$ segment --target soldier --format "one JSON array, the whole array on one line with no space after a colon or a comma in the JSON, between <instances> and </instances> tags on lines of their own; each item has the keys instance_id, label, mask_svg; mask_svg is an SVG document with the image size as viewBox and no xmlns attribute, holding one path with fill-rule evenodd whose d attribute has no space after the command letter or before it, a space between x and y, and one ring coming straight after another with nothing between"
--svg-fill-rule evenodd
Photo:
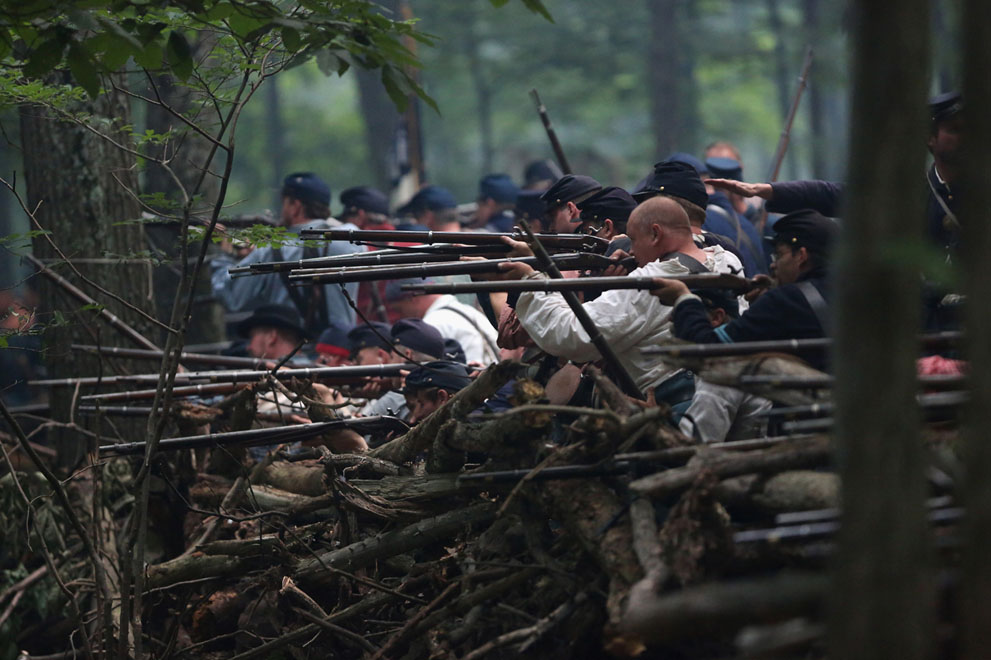
<instances>
[{"instance_id":1,"label":"soldier","mask_svg":"<svg viewBox=\"0 0 991 660\"><path fill-rule=\"evenodd\" d=\"M674 280L665 280L663 288L651 292L664 304L673 307L674 334L679 338L696 343L717 343L823 337L829 333L829 305L830 291L827 278L830 254L839 230L837 223L812 210L802 210L782 217L774 226L775 259L772 269L780 285L765 292L740 317L713 329L699 296L690 292L684 283ZM824 369L826 364L819 353L811 352L801 356L816 368Z\"/></svg>"},{"instance_id":2,"label":"soldier","mask_svg":"<svg viewBox=\"0 0 991 660\"><path fill-rule=\"evenodd\" d=\"M304 340L306 335L299 315L294 307L287 305L263 305L255 310L250 316L239 323L236 328L238 334L247 340L247 351L250 356L261 359L271 359L277 361L292 353Z\"/></svg>"},{"instance_id":3,"label":"soldier","mask_svg":"<svg viewBox=\"0 0 991 660\"><path fill-rule=\"evenodd\" d=\"M457 212L458 204L453 195L445 188L432 185L425 187L419 191L404 205L396 211L397 216L412 216L414 222L427 230L436 231L462 231ZM405 224L397 228L409 228Z\"/></svg>"},{"instance_id":4,"label":"soldier","mask_svg":"<svg viewBox=\"0 0 991 660\"><path fill-rule=\"evenodd\" d=\"M556 163L548 159L544 159L530 162L526 167L524 171L524 180L523 191L537 191L541 192L545 191L558 180L562 177L563 173Z\"/></svg>"},{"instance_id":5,"label":"soldier","mask_svg":"<svg viewBox=\"0 0 991 660\"><path fill-rule=\"evenodd\" d=\"M267 304L294 305L299 312L307 331L315 335L328 326L332 320L354 323L355 314L338 285L315 285L308 287L296 287L289 284L288 273L277 273L232 279L227 269L235 263L231 255L216 256L211 264L213 271L211 280L213 292L229 312L250 311ZM283 183L281 224L293 231L336 228L357 229L356 225L343 223L330 217L330 188L316 175L306 172L290 174ZM364 251L363 247L337 240L322 247L305 247L300 243L292 242L277 248L265 247L254 250L238 262L239 267L261 262L296 260L321 256L329 256ZM354 297L357 293L357 283L344 285L349 296Z\"/></svg>"},{"instance_id":6,"label":"soldier","mask_svg":"<svg viewBox=\"0 0 991 660\"><path fill-rule=\"evenodd\" d=\"M495 329L482 312L473 307L460 302L452 295L429 295L415 296L401 290L401 285L405 283L421 283L422 279L390 280L386 290L386 302L403 317L420 318L438 329L443 337L456 339L462 346L469 363L476 362L486 366L499 360L499 351L496 344L497 334Z\"/></svg>"},{"instance_id":7,"label":"soldier","mask_svg":"<svg viewBox=\"0 0 991 660\"><path fill-rule=\"evenodd\" d=\"M549 231L556 233L570 233L573 229L572 223L579 217L578 204L602 189L602 185L592 177L581 175L565 175L544 192L541 198L545 204L545 212L547 220L545 225Z\"/></svg>"},{"instance_id":8,"label":"soldier","mask_svg":"<svg viewBox=\"0 0 991 660\"><path fill-rule=\"evenodd\" d=\"M352 326L332 322L330 326L321 333L315 346L317 357L316 362L321 365L328 366L344 366L349 364L351 349L347 336Z\"/></svg>"},{"instance_id":9,"label":"soldier","mask_svg":"<svg viewBox=\"0 0 991 660\"><path fill-rule=\"evenodd\" d=\"M707 215L705 208L709 198L706 189L697 171L691 164L671 159L655 164L653 173L639 183L633 195L634 199L641 203L647 199L657 196L669 197L682 206L688 216L696 243L704 249L710 248L720 248L711 250L715 259L714 272L733 274L741 274L744 270L738 250L729 238L703 229Z\"/></svg>"},{"instance_id":10,"label":"soldier","mask_svg":"<svg viewBox=\"0 0 991 660\"><path fill-rule=\"evenodd\" d=\"M441 360L426 363L410 372L406 378L403 391L409 413L409 422L414 425L427 417L445 403L456 393L468 385L471 380L464 365L451 361Z\"/></svg>"},{"instance_id":11,"label":"soldier","mask_svg":"<svg viewBox=\"0 0 991 660\"><path fill-rule=\"evenodd\" d=\"M642 390L654 387L673 373L659 357L644 352L644 348L655 345L670 335L670 307L662 304L645 291L627 290L612 290L583 305L597 328L613 348L621 364ZM629 275L655 277L703 272L711 263L711 257L695 245L687 216L681 206L671 199L658 197L646 201L635 209L629 219L627 228L634 256L639 266ZM564 299L557 293L528 292L521 294L516 305L516 312L520 322L538 347L550 354L578 362L595 361L601 357ZM547 277L520 262L505 265L506 279L531 279ZM522 242L508 241L513 245L515 255L526 256L530 249Z\"/></svg>"},{"instance_id":12,"label":"soldier","mask_svg":"<svg viewBox=\"0 0 991 660\"><path fill-rule=\"evenodd\" d=\"M377 189L367 186L356 186L343 191L340 196L340 201L343 209L340 215L340 221L350 223L361 229L391 230L395 227L390 223L388 197Z\"/></svg>"},{"instance_id":13,"label":"soldier","mask_svg":"<svg viewBox=\"0 0 991 660\"><path fill-rule=\"evenodd\" d=\"M625 239L617 248L629 251L629 239L625 237L628 218L637 205L636 200L622 188L612 186L604 188L576 205L579 210L577 233L589 234L612 241L621 236Z\"/></svg>"},{"instance_id":14,"label":"soldier","mask_svg":"<svg viewBox=\"0 0 991 660\"><path fill-rule=\"evenodd\" d=\"M518 187L507 174L490 174L480 179L476 214L472 226L491 232L507 232L512 231L515 223L515 217L513 209L520 191Z\"/></svg>"},{"instance_id":15,"label":"soldier","mask_svg":"<svg viewBox=\"0 0 991 660\"><path fill-rule=\"evenodd\" d=\"M702 229L726 236L732 240L739 253L748 277L768 273L760 234L750 221L737 209L742 203L742 197L730 191L728 195L724 190L714 189L709 195L706 221ZM728 158L710 158L705 161L705 168L713 177L738 181L742 179L742 169L738 161Z\"/></svg>"}]
</instances>

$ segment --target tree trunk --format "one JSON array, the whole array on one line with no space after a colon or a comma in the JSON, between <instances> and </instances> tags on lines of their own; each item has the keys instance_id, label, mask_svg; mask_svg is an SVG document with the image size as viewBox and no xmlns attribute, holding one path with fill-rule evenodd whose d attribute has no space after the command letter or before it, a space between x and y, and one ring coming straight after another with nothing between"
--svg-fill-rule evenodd
<instances>
[{"instance_id":1,"label":"tree trunk","mask_svg":"<svg viewBox=\"0 0 991 660\"><path fill-rule=\"evenodd\" d=\"M365 136L370 161L369 165L376 178L372 183L386 193L391 190L393 183L391 173L393 157L392 153L395 134L401 117L385 91L377 72L359 68L354 72L358 87L360 108L365 127ZM398 4L393 2L384 4Z\"/></svg>"},{"instance_id":2,"label":"tree trunk","mask_svg":"<svg viewBox=\"0 0 991 660\"><path fill-rule=\"evenodd\" d=\"M465 7L467 11L464 17L464 49L468 60L470 73L476 97L479 126L481 169L483 173L493 172L494 154L494 133L492 115L492 89L487 79L485 68L479 51L480 39L478 32L478 16L471 3L466 3Z\"/></svg>"},{"instance_id":3,"label":"tree trunk","mask_svg":"<svg viewBox=\"0 0 991 660\"><path fill-rule=\"evenodd\" d=\"M75 124L61 121L41 106L21 106L20 113L28 208L37 208L36 218L70 259L98 259L108 255L127 255L147 247L141 225L117 223L138 218L139 209L131 194L137 194L136 165L132 156L113 146L109 141ZM48 329L45 338L45 358L52 378L98 374L99 358L70 352L69 344L96 341L101 344L135 347L97 319L92 311L79 311L80 304L64 296L50 280L39 278L41 320L50 324L61 315L70 323ZM146 263L78 263L79 271L143 310L153 311L150 266ZM81 103L79 110L114 122L103 130L119 143L129 144L129 137L122 129L131 124L128 97L112 89L95 100ZM145 336L155 338L151 324L119 303L98 293L63 266L56 269ZM86 446L75 432L60 432L53 436L61 467L75 465ZM69 406L73 395L71 390L51 392L53 419L70 419ZM59 258L44 237L34 239L34 254L41 259Z\"/></svg>"},{"instance_id":4,"label":"tree trunk","mask_svg":"<svg viewBox=\"0 0 991 660\"><path fill-rule=\"evenodd\" d=\"M647 84L650 103L650 117L655 139L655 154L658 159L664 158L674 151L681 150L681 117L678 90L681 43L678 21L678 0L647 0L650 24L647 58Z\"/></svg>"},{"instance_id":5,"label":"tree trunk","mask_svg":"<svg viewBox=\"0 0 991 660\"><path fill-rule=\"evenodd\" d=\"M265 97L266 109L266 138L267 156L271 162L271 172L270 181L275 190L272 202L272 208L278 210L281 206L281 181L290 173L287 169L286 161L287 147L285 138L286 134L281 111L281 97L278 77L273 77L266 81Z\"/></svg>"},{"instance_id":6,"label":"tree trunk","mask_svg":"<svg viewBox=\"0 0 991 660\"><path fill-rule=\"evenodd\" d=\"M991 16L991 5L982 0L969 0L964 5L963 35L964 47L964 91L968 116L975 119L967 123L961 187L971 192L964 197L961 216L966 232L963 248L965 292L972 304L968 305L966 321L971 400L963 433L967 473L964 488L964 504L966 508L961 584L962 600L957 610L962 614L961 657L970 659L986 656L991 640L991 568L985 555L991 541L991 482L987 477L986 467L991 465L991 446L986 440L991 421L991 352L986 333L991 327L991 308L987 303L991 282L991 268L987 256L991 240L991 228L987 221L991 214L991 201L982 189L991 177L991 165L985 158L991 142L991 128L986 121L979 121L991 106L991 81L987 73L991 64L991 43L986 34Z\"/></svg>"},{"instance_id":7,"label":"tree trunk","mask_svg":"<svg viewBox=\"0 0 991 660\"><path fill-rule=\"evenodd\" d=\"M863 0L855 5L854 78L847 220L840 245L836 306L836 438L841 464L843 515L832 584L830 657L920 659L930 656L933 628L933 585L929 536L925 515L924 461L917 412L915 368L920 294L917 264L897 248L921 243L924 212L924 136L926 132L926 97L929 50L928 0L908 0L894 4L877 0Z\"/></svg>"}]
</instances>

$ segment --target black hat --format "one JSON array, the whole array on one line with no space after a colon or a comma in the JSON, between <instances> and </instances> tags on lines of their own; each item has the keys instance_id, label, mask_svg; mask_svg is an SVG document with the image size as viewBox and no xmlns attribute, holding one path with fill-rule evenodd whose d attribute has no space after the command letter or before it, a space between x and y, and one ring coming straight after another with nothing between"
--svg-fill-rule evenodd
<instances>
[{"instance_id":1,"label":"black hat","mask_svg":"<svg viewBox=\"0 0 991 660\"><path fill-rule=\"evenodd\" d=\"M554 183L541 197L545 204L545 210L549 211L570 201L576 204L602 189L602 185L592 177L581 175L569 175L564 176Z\"/></svg>"},{"instance_id":2,"label":"black hat","mask_svg":"<svg viewBox=\"0 0 991 660\"><path fill-rule=\"evenodd\" d=\"M349 356L351 349L351 344L348 338L348 334L352 327L351 325L332 321L327 329L320 334L315 347L317 353L336 355L344 357Z\"/></svg>"},{"instance_id":3,"label":"black hat","mask_svg":"<svg viewBox=\"0 0 991 660\"><path fill-rule=\"evenodd\" d=\"M297 309L293 306L277 304L261 305L253 311L250 316L238 323L236 327L237 334L246 338L250 335L251 330L256 327L273 327L292 331L302 338L306 338L306 332L303 327L303 321Z\"/></svg>"},{"instance_id":4,"label":"black hat","mask_svg":"<svg viewBox=\"0 0 991 660\"><path fill-rule=\"evenodd\" d=\"M614 222L626 222L637 204L633 197L625 190L614 185L603 189L576 205L580 210L580 217L572 222L612 219Z\"/></svg>"},{"instance_id":5,"label":"black hat","mask_svg":"<svg viewBox=\"0 0 991 660\"><path fill-rule=\"evenodd\" d=\"M715 157L706 159L705 166L707 170L713 178L718 178L742 181L742 167L739 161L732 158L724 157Z\"/></svg>"},{"instance_id":6,"label":"black hat","mask_svg":"<svg viewBox=\"0 0 991 660\"><path fill-rule=\"evenodd\" d=\"M431 185L423 188L419 191L404 205L395 211L398 215L415 214L424 211L438 211L457 208L458 204L454 196L445 188L439 186Z\"/></svg>"},{"instance_id":7,"label":"black hat","mask_svg":"<svg viewBox=\"0 0 991 660\"><path fill-rule=\"evenodd\" d=\"M542 220L545 214L545 208L544 203L541 199L542 192L534 190L522 190L516 198L515 213L516 217L521 218L528 221L537 219Z\"/></svg>"},{"instance_id":8,"label":"black hat","mask_svg":"<svg viewBox=\"0 0 991 660\"><path fill-rule=\"evenodd\" d=\"M297 172L287 176L284 181L281 195L306 202L310 201L320 203L326 206L330 206L331 194L331 189L322 179L310 172Z\"/></svg>"},{"instance_id":9,"label":"black hat","mask_svg":"<svg viewBox=\"0 0 991 660\"><path fill-rule=\"evenodd\" d=\"M407 393L411 390L435 387L455 391L461 390L471 382L466 366L452 361L441 360L426 363L412 370L406 378L403 392Z\"/></svg>"},{"instance_id":10,"label":"black hat","mask_svg":"<svg viewBox=\"0 0 991 660\"><path fill-rule=\"evenodd\" d=\"M343 191L340 196L340 201L344 209L344 214L350 211L360 210L381 215L389 215L387 195L376 189L368 186L356 186Z\"/></svg>"},{"instance_id":11,"label":"black hat","mask_svg":"<svg viewBox=\"0 0 991 660\"><path fill-rule=\"evenodd\" d=\"M802 209L788 214L777 220L773 227L775 235L773 240L774 244L784 244L794 247L804 247L811 252L820 254L828 255L839 233L839 225L834 220L827 218L818 212L810 209Z\"/></svg>"},{"instance_id":12,"label":"black hat","mask_svg":"<svg viewBox=\"0 0 991 660\"><path fill-rule=\"evenodd\" d=\"M378 347L386 351L391 351L392 347L391 333L391 329L389 325L385 323L374 321L369 322L352 328L347 335L347 339L350 343L350 351L356 352L362 349L370 347Z\"/></svg>"},{"instance_id":13,"label":"black hat","mask_svg":"<svg viewBox=\"0 0 991 660\"><path fill-rule=\"evenodd\" d=\"M458 340L451 338L444 338L444 359L462 364L466 364L467 361L465 353L462 346Z\"/></svg>"},{"instance_id":14,"label":"black hat","mask_svg":"<svg viewBox=\"0 0 991 660\"><path fill-rule=\"evenodd\" d=\"M524 171L524 187L530 187L541 182L545 181L556 182L563 174L557 164L552 161L547 159L530 162L526 167Z\"/></svg>"},{"instance_id":15,"label":"black hat","mask_svg":"<svg viewBox=\"0 0 991 660\"><path fill-rule=\"evenodd\" d=\"M430 356L434 358L440 358L444 356L444 339L439 330L435 327L418 318L405 318L398 321L391 327L391 334L393 341L413 350Z\"/></svg>"},{"instance_id":16,"label":"black hat","mask_svg":"<svg viewBox=\"0 0 991 660\"><path fill-rule=\"evenodd\" d=\"M697 171L690 165L680 161L666 161L655 164L653 173L647 178L642 190L637 192L633 196L639 203L658 194L681 198L704 209L708 203L708 195L704 185Z\"/></svg>"},{"instance_id":17,"label":"black hat","mask_svg":"<svg viewBox=\"0 0 991 660\"><path fill-rule=\"evenodd\" d=\"M962 111L963 103L962 95L958 92L953 91L935 96L929 99L929 106L931 119L934 123L948 119Z\"/></svg>"},{"instance_id":18,"label":"black hat","mask_svg":"<svg viewBox=\"0 0 991 660\"><path fill-rule=\"evenodd\" d=\"M498 203L515 203L517 197L519 193L519 188L507 174L489 174L482 178L479 183L479 199L483 200L488 199L492 199Z\"/></svg>"}]
</instances>

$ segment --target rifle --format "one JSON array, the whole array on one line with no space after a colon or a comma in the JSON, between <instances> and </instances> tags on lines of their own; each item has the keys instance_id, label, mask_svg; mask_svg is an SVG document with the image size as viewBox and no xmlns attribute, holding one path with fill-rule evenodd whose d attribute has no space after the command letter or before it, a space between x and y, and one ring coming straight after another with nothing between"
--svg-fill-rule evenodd
<instances>
[{"instance_id":1,"label":"rifle","mask_svg":"<svg viewBox=\"0 0 991 660\"><path fill-rule=\"evenodd\" d=\"M186 364L199 364L260 369L271 361L248 357L229 356L199 353L183 352L180 356L180 361ZM140 359L159 360L164 357L164 351L158 350L135 349L73 344L72 350L96 353L103 355L118 357L126 359Z\"/></svg>"},{"instance_id":2,"label":"rifle","mask_svg":"<svg viewBox=\"0 0 991 660\"><path fill-rule=\"evenodd\" d=\"M500 272L499 264L523 263L535 268L541 267L537 257L519 257L513 258L478 261L464 261L398 266L369 266L327 270L294 272L288 276L293 285L326 284L340 284L352 282L421 278L425 279L435 276L495 274ZM550 260L555 266L568 270L603 270L614 265L621 265L631 269L636 267L636 261L631 257L619 262L599 254L585 253L574 253L549 256Z\"/></svg>"},{"instance_id":3,"label":"rifle","mask_svg":"<svg viewBox=\"0 0 991 660\"><path fill-rule=\"evenodd\" d=\"M155 409L149 406L86 406L80 405L77 410L80 414L127 417L149 417ZM258 421L284 423L288 414L299 414L300 411L293 411L289 413L255 411L254 419ZM158 408L158 413L168 412L164 409Z\"/></svg>"},{"instance_id":4,"label":"rifle","mask_svg":"<svg viewBox=\"0 0 991 660\"><path fill-rule=\"evenodd\" d=\"M273 372L269 370L219 370L213 371L176 373L175 383L181 385L199 383L255 383L269 374L281 380L295 378L311 378L318 381L339 384L347 384L373 377L395 377L401 375L402 371L416 368L414 364L385 364L373 365L334 367L284 368ZM54 386L99 385L154 383L158 381L159 374L134 374L105 377L91 377L48 380L28 381L29 386ZM102 395L87 395L81 399L98 398Z\"/></svg>"},{"instance_id":5,"label":"rifle","mask_svg":"<svg viewBox=\"0 0 991 660\"><path fill-rule=\"evenodd\" d=\"M94 299L72 284L67 280L53 271L46 265L31 254L26 254L25 257L44 275L53 281L64 291L72 297L86 305L93 305L98 311L98 315L105 320L108 324L119 332L145 349L154 350L161 350L156 345L101 305Z\"/></svg>"},{"instance_id":6,"label":"rifle","mask_svg":"<svg viewBox=\"0 0 991 660\"><path fill-rule=\"evenodd\" d=\"M765 352L783 352L790 353L817 350L825 351L832 347L832 338L809 338L805 339L795 339L743 342L728 344L674 344L644 348L644 354L657 355L668 355L676 358L699 357L704 358L742 355ZM923 335L920 338L921 345L929 348L951 345L962 338L962 333L955 331Z\"/></svg>"},{"instance_id":7,"label":"rifle","mask_svg":"<svg viewBox=\"0 0 991 660\"><path fill-rule=\"evenodd\" d=\"M790 110L781 134L767 182L771 183L776 181L784 158L790 142L790 133L800 104L801 98L806 87L809 73L813 60L813 50L810 45L807 49L801 73L799 79L799 86L793 99Z\"/></svg>"},{"instance_id":8,"label":"rifle","mask_svg":"<svg viewBox=\"0 0 991 660\"><path fill-rule=\"evenodd\" d=\"M363 266L398 265L457 261L463 256L481 256L487 258L498 258L512 250L511 246L503 244L464 246L439 244L432 246L418 246L414 249L382 249L369 252L277 262L261 262L243 266L230 268L228 272L233 278L247 275L327 268L337 268Z\"/></svg>"},{"instance_id":9,"label":"rifle","mask_svg":"<svg viewBox=\"0 0 991 660\"><path fill-rule=\"evenodd\" d=\"M553 127L546 109L539 96L540 95L534 87L530 92L556 157L563 173L568 174L572 173L570 166L564 154L563 149L557 137L556 132Z\"/></svg>"},{"instance_id":10,"label":"rifle","mask_svg":"<svg viewBox=\"0 0 991 660\"><path fill-rule=\"evenodd\" d=\"M173 387L172 394L174 398L190 396L212 396L232 393L250 387L251 383L211 383L177 387ZM108 402L148 399L154 399L158 391L157 389L136 390L123 392L107 393L80 397L80 400L91 401Z\"/></svg>"},{"instance_id":11,"label":"rifle","mask_svg":"<svg viewBox=\"0 0 991 660\"><path fill-rule=\"evenodd\" d=\"M665 278L620 276L616 277L595 277L564 279L540 279L451 283L414 283L402 285L401 289L415 294L450 293L531 292L555 292L600 291L624 289L631 290L649 290L661 288L660 279L680 280L692 289L720 288L743 292L762 285L751 280L730 274L697 274L699 275L667 276Z\"/></svg>"},{"instance_id":12,"label":"rifle","mask_svg":"<svg viewBox=\"0 0 991 660\"><path fill-rule=\"evenodd\" d=\"M786 389L827 389L832 387L835 381L834 377L826 374L809 376L790 376L766 374L745 375L740 375L738 381L740 385L763 385ZM920 386L930 388L954 388L966 383L967 379L963 376L949 375L935 375L931 376L918 376L917 381Z\"/></svg>"},{"instance_id":13,"label":"rifle","mask_svg":"<svg viewBox=\"0 0 991 660\"><path fill-rule=\"evenodd\" d=\"M525 240L524 234L516 232L488 233L423 231L328 229L307 229L301 231L301 238L305 240L333 240L355 243L385 243L394 242L432 244L503 245L501 237L507 237L518 241ZM568 249L575 251L603 253L609 245L609 241L603 238L582 234L541 234L536 236L550 248Z\"/></svg>"},{"instance_id":14,"label":"rifle","mask_svg":"<svg viewBox=\"0 0 991 660\"><path fill-rule=\"evenodd\" d=\"M383 431L396 431L405 432L410 427L397 418L386 416L342 419L299 425L182 437L159 440L158 450L164 451L210 447L239 446L252 446L289 443L312 438L333 430L346 429L353 430L363 435ZM142 441L99 446L100 455L111 455L118 456L144 454L146 443Z\"/></svg>"}]
</instances>

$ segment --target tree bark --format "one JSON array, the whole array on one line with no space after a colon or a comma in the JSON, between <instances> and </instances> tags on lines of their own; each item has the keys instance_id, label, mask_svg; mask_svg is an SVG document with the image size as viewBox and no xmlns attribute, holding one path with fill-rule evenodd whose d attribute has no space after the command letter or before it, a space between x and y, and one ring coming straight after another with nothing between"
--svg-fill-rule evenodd
<instances>
[{"instance_id":1,"label":"tree bark","mask_svg":"<svg viewBox=\"0 0 991 660\"><path fill-rule=\"evenodd\" d=\"M965 290L969 301L966 312L968 370L971 400L966 412L963 434L966 472L963 495L965 509L961 589L961 602L956 610L962 614L961 637L962 658L973 659L986 656L991 643L991 565L987 563L986 550L991 542L991 482L987 477L987 469L991 464L991 448L986 439L991 423L991 352L986 333L991 327L991 308L987 303L991 290L991 266L987 258L991 237L991 228L987 221L991 214L991 201L983 190L991 176L991 167L985 158L991 142L991 127L984 119L991 106L991 80L987 77L991 62L991 42L986 35L991 16L991 5L980 0L968 0L964 5L963 33L964 49L964 92L969 120L964 146L961 187L971 192L964 196L961 217L967 239L962 242Z\"/></svg>"},{"instance_id":2,"label":"tree bark","mask_svg":"<svg viewBox=\"0 0 991 660\"><path fill-rule=\"evenodd\" d=\"M126 255L146 248L142 227L119 222L138 219L139 209L132 195L138 192L135 158L79 125L61 120L43 107L31 105L20 108L20 115L28 209L37 209L36 218L70 259L101 258L110 255ZM41 318L47 324L56 320L56 311L71 322L65 326L49 328L45 336L45 358L52 378L99 374L99 357L70 352L69 344L95 341L99 344L134 347L93 316L93 312L77 311L80 305L63 295L55 284L43 277L38 283ZM107 264L79 263L78 268L82 273L146 312L154 312L149 264L126 262ZM131 143L124 129L131 124L129 100L123 93L111 89L94 100L83 101L76 110L109 120L102 130L120 144ZM58 271L148 338L155 338L152 324L114 300L107 299L62 267ZM76 465L85 446L79 434L58 430L52 433L60 467ZM69 419L72 390L51 392L52 418ZM59 258L44 236L33 240L34 255L42 260Z\"/></svg>"},{"instance_id":3,"label":"tree bark","mask_svg":"<svg viewBox=\"0 0 991 660\"><path fill-rule=\"evenodd\" d=\"M651 124L655 139L655 154L658 159L664 158L674 151L692 148L679 146L684 140L682 134L681 109L679 101L679 66L682 43L678 21L678 0L647 0L650 23L646 68L647 72L647 87L649 95Z\"/></svg>"},{"instance_id":4,"label":"tree bark","mask_svg":"<svg viewBox=\"0 0 991 660\"><path fill-rule=\"evenodd\" d=\"M920 659L930 656L933 628L933 584L929 535L925 515L924 459L917 412L915 366L920 295L917 263L898 249L921 243L925 182L923 137L926 133L926 97L929 48L928 0L907 0L894 4L877 0L863 0L855 5L854 85L846 229L841 238L837 281L835 366L836 438L841 465L843 515L831 591L830 656L838 658L881 658Z\"/></svg>"}]
</instances>

